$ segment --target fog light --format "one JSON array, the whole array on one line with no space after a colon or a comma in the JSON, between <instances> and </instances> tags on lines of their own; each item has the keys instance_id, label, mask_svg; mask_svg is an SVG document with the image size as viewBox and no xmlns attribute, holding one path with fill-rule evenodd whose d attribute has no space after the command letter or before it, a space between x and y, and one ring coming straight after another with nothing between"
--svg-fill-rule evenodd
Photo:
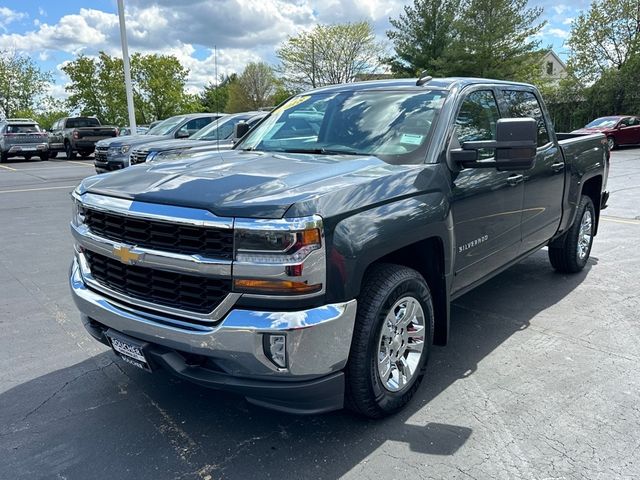
<instances>
[{"instance_id":1,"label":"fog light","mask_svg":"<svg viewBox=\"0 0 640 480\"><path fill-rule=\"evenodd\" d=\"M265 334L263 337L263 346L265 354L275 365L281 368L287 368L286 341L286 336L279 334Z\"/></svg>"}]
</instances>

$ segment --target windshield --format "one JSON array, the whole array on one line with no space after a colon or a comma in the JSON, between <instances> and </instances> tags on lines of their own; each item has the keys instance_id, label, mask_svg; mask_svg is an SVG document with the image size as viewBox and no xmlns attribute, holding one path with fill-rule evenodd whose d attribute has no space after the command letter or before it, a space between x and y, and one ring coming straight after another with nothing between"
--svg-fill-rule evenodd
<instances>
[{"instance_id":1,"label":"windshield","mask_svg":"<svg viewBox=\"0 0 640 480\"><path fill-rule=\"evenodd\" d=\"M595 120L585 126L585 128L611 128L615 126L620 119L617 117L603 117Z\"/></svg>"},{"instance_id":2,"label":"windshield","mask_svg":"<svg viewBox=\"0 0 640 480\"><path fill-rule=\"evenodd\" d=\"M221 140L230 138L233 134L235 124L242 120L246 120L248 118L244 116L230 116L232 117L222 118L211 122L211 123L194 134L189 138L195 140Z\"/></svg>"},{"instance_id":3,"label":"windshield","mask_svg":"<svg viewBox=\"0 0 640 480\"><path fill-rule=\"evenodd\" d=\"M175 117L171 117L161 122L152 128L146 133L149 135L166 135L171 134L175 127L183 121L185 117L181 116L177 116Z\"/></svg>"},{"instance_id":4,"label":"windshield","mask_svg":"<svg viewBox=\"0 0 640 480\"><path fill-rule=\"evenodd\" d=\"M365 155L374 155L391 163L419 163L423 161L431 126L445 99L446 91L393 91L381 90L329 93L319 93L295 97L279 107L238 145L238 149L300 153Z\"/></svg>"}]
</instances>

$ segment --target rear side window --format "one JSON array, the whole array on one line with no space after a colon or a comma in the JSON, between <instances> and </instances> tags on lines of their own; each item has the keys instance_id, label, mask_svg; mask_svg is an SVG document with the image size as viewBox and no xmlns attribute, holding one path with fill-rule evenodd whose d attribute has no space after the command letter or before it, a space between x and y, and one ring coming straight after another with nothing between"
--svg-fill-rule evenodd
<instances>
[{"instance_id":1,"label":"rear side window","mask_svg":"<svg viewBox=\"0 0 640 480\"><path fill-rule=\"evenodd\" d=\"M535 96L532 92L521 91L506 90L502 92L508 109L508 117L513 118L532 118L536 120L538 127L537 143L539 147L545 145L550 141L549 135L540 104Z\"/></svg>"},{"instance_id":2,"label":"rear side window","mask_svg":"<svg viewBox=\"0 0 640 480\"><path fill-rule=\"evenodd\" d=\"M497 122L500 116L496 100L492 91L488 90L482 90L470 93L464 100L461 106L455 122L457 139L460 144L469 141L495 140L496 136L496 128ZM486 159L494 156L493 149L482 149L478 151L479 155L479 159Z\"/></svg>"}]
</instances>

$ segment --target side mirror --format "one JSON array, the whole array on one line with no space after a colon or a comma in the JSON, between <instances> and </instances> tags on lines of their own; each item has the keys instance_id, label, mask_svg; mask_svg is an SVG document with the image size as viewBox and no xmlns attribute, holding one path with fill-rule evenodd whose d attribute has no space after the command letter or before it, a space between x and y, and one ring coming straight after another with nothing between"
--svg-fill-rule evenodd
<instances>
[{"instance_id":1,"label":"side mirror","mask_svg":"<svg viewBox=\"0 0 640 480\"><path fill-rule=\"evenodd\" d=\"M506 118L497 120L496 131L496 140L489 140L464 142L461 149L450 151L451 159L465 168L496 168L500 170L523 170L532 168L536 158L538 128L536 120L532 118ZM495 149L494 160L478 161L478 153L479 149Z\"/></svg>"},{"instance_id":2,"label":"side mirror","mask_svg":"<svg viewBox=\"0 0 640 480\"><path fill-rule=\"evenodd\" d=\"M250 127L248 123L244 121L239 121L241 122L236 123L234 127L234 141L237 141L245 135L247 134L250 129Z\"/></svg>"},{"instance_id":3,"label":"side mirror","mask_svg":"<svg viewBox=\"0 0 640 480\"><path fill-rule=\"evenodd\" d=\"M186 131L180 130L176 133L175 137L178 139L182 139L187 138L189 137L189 133Z\"/></svg>"}]
</instances>

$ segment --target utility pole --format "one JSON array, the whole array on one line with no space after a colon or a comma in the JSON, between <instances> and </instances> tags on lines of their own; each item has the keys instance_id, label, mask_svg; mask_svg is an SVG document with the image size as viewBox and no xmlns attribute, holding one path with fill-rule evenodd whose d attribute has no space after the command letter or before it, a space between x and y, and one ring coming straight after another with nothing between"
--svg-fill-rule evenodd
<instances>
[{"instance_id":1,"label":"utility pole","mask_svg":"<svg viewBox=\"0 0 640 480\"><path fill-rule=\"evenodd\" d=\"M123 0L117 0L119 17L119 21L121 41L122 48L126 95L130 129L132 135L137 135L137 131L136 124L134 107L131 75L130 68L130 59L129 59L124 10Z\"/></svg>"},{"instance_id":2,"label":"utility pole","mask_svg":"<svg viewBox=\"0 0 640 480\"><path fill-rule=\"evenodd\" d=\"M315 50L314 39L312 36L311 41L311 53L312 81L312 88L316 88L315 75L315 67L316 69L315 62Z\"/></svg>"}]
</instances>

